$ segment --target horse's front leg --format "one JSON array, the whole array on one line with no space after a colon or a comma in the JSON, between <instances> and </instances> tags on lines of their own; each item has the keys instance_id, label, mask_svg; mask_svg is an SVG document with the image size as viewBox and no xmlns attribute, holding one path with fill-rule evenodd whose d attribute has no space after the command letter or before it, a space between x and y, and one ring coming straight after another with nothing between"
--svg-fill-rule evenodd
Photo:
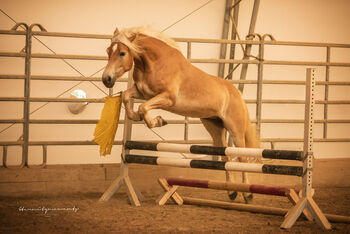
<instances>
[{"instance_id":1,"label":"horse's front leg","mask_svg":"<svg viewBox=\"0 0 350 234\"><path fill-rule=\"evenodd\" d=\"M172 106L175 105L176 101L175 96L167 92L163 92L163 93L157 95L139 106L139 113L149 128L160 127L165 125L168 123L160 116L155 117L157 118L152 118L148 115L148 111L152 110L153 109L164 109Z\"/></svg>"},{"instance_id":2,"label":"horse's front leg","mask_svg":"<svg viewBox=\"0 0 350 234\"><path fill-rule=\"evenodd\" d=\"M144 99L143 98L143 97L139 92L136 87L136 85L133 85L133 86L122 93L122 100L126 110L127 116L130 119L136 121L140 121L141 119L141 118L138 112L135 112L133 109L133 103L131 102L132 98Z\"/></svg>"}]
</instances>

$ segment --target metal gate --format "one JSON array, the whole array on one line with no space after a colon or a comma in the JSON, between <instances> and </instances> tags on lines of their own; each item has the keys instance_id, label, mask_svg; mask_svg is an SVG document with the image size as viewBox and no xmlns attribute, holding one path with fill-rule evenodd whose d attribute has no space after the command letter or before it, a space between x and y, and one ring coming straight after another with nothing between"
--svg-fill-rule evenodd
<instances>
[{"instance_id":1,"label":"metal gate","mask_svg":"<svg viewBox=\"0 0 350 234\"><path fill-rule=\"evenodd\" d=\"M350 67L350 62L332 62L331 51L336 50L349 50L350 44L321 43L299 42L267 40L261 38L256 40L233 40L211 39L181 38L173 38L179 43L186 46L188 60L192 63L225 64L250 64L257 67L256 79L246 80L230 80L235 85L256 86L256 98L246 100L247 104L255 107L255 117L252 121L256 124L259 133L263 124L281 124L304 123L304 119L286 118L262 118L263 104L304 104L306 100L284 99L263 99L263 85L305 85L305 80L281 80L265 79L263 72L266 66L291 66L325 67L325 77L317 81L316 85L323 90L323 98L316 100L316 105L321 105L323 110L323 117L315 119L315 124L322 124L322 137L315 138L314 142L340 142L350 144L350 137L328 137L328 130L329 124L350 124L350 118L336 119L329 118L329 108L338 105L349 108L350 100L330 100L330 87L350 87L350 81L332 81L329 69L333 67ZM0 134L13 125L18 123L23 126L22 137L16 141L0 141L3 151L3 166L7 168L7 153L10 146L22 146L22 160L20 167L28 166L28 147L33 146L42 146L43 162L41 166L45 167L47 160L47 147L58 145L94 145L93 141L30 141L29 136L29 124L97 124L97 119L86 120L82 119L31 119L29 107L30 103L41 102L47 103L52 102L76 102L103 103L104 99L98 98L79 99L30 97L30 83L34 80L47 80L92 82L101 80L101 77L35 75L31 75L31 61L38 58L43 59L95 60L107 60L107 56L100 56L72 54L40 53L32 53L32 40L42 37L63 37L76 38L80 40L91 39L110 40L112 35L106 35L48 32L39 24L28 25L24 23L16 24L11 30L0 30L0 34L11 36L18 36L25 37L24 49L19 52L0 51L0 57L22 57L25 61L24 74L15 75L7 74L0 74L0 79L19 79L24 80L24 95L19 97L7 97L0 95L0 102L23 102L23 119L0 119L0 124L9 124L5 129L0 130ZM232 59L192 58L192 47L198 44L250 44L257 53L254 59ZM321 48L326 55L323 61L270 60L265 59L266 51L272 48L288 46L302 48ZM201 144L211 143L210 139L191 139L189 132L190 126L202 123L197 119L184 118L180 120L168 120L168 124L178 124L184 127L184 140L163 139L167 142ZM261 142L268 142L273 149L276 143L283 142L303 142L303 138L261 138ZM129 78L122 78L117 82L127 82ZM119 139L113 143L119 145L123 142ZM124 124L124 119L121 119L120 124ZM143 124L142 122L132 124Z\"/></svg>"}]
</instances>

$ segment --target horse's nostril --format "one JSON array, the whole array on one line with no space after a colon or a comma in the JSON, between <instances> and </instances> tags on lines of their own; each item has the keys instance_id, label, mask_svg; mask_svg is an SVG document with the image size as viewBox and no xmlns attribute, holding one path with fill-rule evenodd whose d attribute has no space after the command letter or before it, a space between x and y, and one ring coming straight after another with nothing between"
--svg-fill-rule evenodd
<instances>
[{"instance_id":1,"label":"horse's nostril","mask_svg":"<svg viewBox=\"0 0 350 234\"><path fill-rule=\"evenodd\" d=\"M104 76L102 80L104 85L108 88L109 88L113 87L114 83L113 78L110 76Z\"/></svg>"}]
</instances>

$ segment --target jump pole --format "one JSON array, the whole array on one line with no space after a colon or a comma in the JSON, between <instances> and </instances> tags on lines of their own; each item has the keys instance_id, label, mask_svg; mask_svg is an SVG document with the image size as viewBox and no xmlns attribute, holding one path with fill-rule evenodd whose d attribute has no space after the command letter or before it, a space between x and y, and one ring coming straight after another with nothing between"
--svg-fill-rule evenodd
<instances>
[{"instance_id":1,"label":"jump pole","mask_svg":"<svg viewBox=\"0 0 350 234\"><path fill-rule=\"evenodd\" d=\"M239 183L225 182L209 180L204 180L190 179L170 177L165 179L170 187L175 185L188 187L205 188L219 190L235 191L244 192L248 192L268 195L281 196L287 196L290 189L294 189L298 194L299 189L292 187L267 186L261 185L251 184Z\"/></svg>"},{"instance_id":2,"label":"jump pole","mask_svg":"<svg viewBox=\"0 0 350 234\"><path fill-rule=\"evenodd\" d=\"M141 155L125 154L125 162L130 163L166 166L179 167L192 168L209 169L216 170L235 171L250 172L272 174L302 176L303 168L298 166L275 165L271 164L260 164L252 163L232 162L228 161L226 162L220 161L204 160L173 158L164 157L148 156Z\"/></svg>"},{"instance_id":3,"label":"jump pole","mask_svg":"<svg viewBox=\"0 0 350 234\"><path fill-rule=\"evenodd\" d=\"M183 186L192 187L213 189L222 190L233 191L248 192L269 195L282 196L286 196L293 205L294 205L299 201L299 197L297 193L299 189L283 187L278 187L258 185L244 184L240 184L236 183L215 181L203 180L192 179L174 178L160 178L158 181L161 186L164 190L165 194L161 195L156 201L157 204L161 206L165 204L170 198L177 204L180 205L184 204L184 200L176 191L179 186ZM307 210L304 210L303 213L306 218L310 221L314 220ZM264 208L269 209L269 206Z\"/></svg>"},{"instance_id":4,"label":"jump pole","mask_svg":"<svg viewBox=\"0 0 350 234\"><path fill-rule=\"evenodd\" d=\"M292 202L293 204L298 203L299 197L293 188L263 186L262 189L250 190L249 187L255 185L239 184L224 182L204 180L198 180L178 178L160 178L157 182L162 186L166 193L157 199L156 204L163 205L171 198L176 204L181 205L185 204L218 208L248 212L285 216L288 212L290 210L285 208L271 207L259 205L237 203L206 199L187 197L180 196L176 191L179 186L183 186L203 188L222 190L238 191L245 192L253 192L261 194L283 196L287 196ZM325 217L330 221L336 223L350 223L350 217L331 214L325 214ZM303 211L304 217L310 221L312 221L312 215L310 218L310 213L305 210ZM270 189L270 188L274 189L278 188L278 194L275 193L265 192L265 189ZM283 191L285 195L281 195Z\"/></svg>"},{"instance_id":5,"label":"jump pole","mask_svg":"<svg viewBox=\"0 0 350 234\"><path fill-rule=\"evenodd\" d=\"M236 156L247 157L264 158L273 159L290 160L294 160L301 161L303 156L303 151L279 150L253 148L226 147L220 147L197 145L176 144L166 143L155 143L151 142L131 141L126 141L124 147L129 150L144 150L148 151L171 152L181 153L198 154L212 155L225 156Z\"/></svg>"},{"instance_id":6,"label":"jump pole","mask_svg":"<svg viewBox=\"0 0 350 234\"><path fill-rule=\"evenodd\" d=\"M183 204L195 205L202 206L206 206L225 209L243 211L255 213L261 213L265 214L285 216L288 213L289 209L282 208L270 207L258 205L244 204L228 202L212 200L196 198L186 197L182 197L183 201ZM325 214L325 217L330 221L336 223L350 223L350 217L338 215L329 214Z\"/></svg>"}]
</instances>

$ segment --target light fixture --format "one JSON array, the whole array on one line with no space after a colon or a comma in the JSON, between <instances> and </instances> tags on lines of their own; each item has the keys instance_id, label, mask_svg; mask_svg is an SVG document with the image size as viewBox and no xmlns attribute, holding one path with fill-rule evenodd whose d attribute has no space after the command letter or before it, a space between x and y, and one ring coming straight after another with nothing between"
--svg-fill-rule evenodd
<instances>
[{"instance_id":1,"label":"light fixture","mask_svg":"<svg viewBox=\"0 0 350 234\"><path fill-rule=\"evenodd\" d=\"M67 104L69 111L73 114L78 114L82 112L85 108L88 103L89 102L84 102L82 103L68 103L68 106ZM80 89L76 89L70 93L70 98L86 99L87 98L86 93L85 91Z\"/></svg>"}]
</instances>

